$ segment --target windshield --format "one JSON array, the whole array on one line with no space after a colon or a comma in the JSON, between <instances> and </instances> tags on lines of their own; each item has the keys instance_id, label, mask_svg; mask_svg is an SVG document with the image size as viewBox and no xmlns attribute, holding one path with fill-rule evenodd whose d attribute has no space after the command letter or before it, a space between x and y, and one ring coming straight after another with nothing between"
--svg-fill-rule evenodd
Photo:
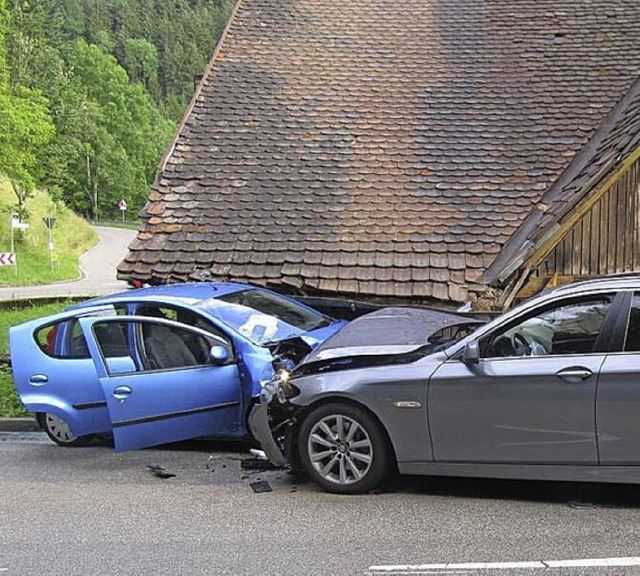
<instances>
[{"instance_id":1,"label":"windshield","mask_svg":"<svg viewBox=\"0 0 640 576\"><path fill-rule=\"evenodd\" d=\"M307 332L330 325L330 321L323 315L278 295L257 289L247 289L231 293L214 299L210 299L202 303L201 307L244 336L254 343L260 345L270 342L274 342L301 335Z\"/></svg>"}]
</instances>

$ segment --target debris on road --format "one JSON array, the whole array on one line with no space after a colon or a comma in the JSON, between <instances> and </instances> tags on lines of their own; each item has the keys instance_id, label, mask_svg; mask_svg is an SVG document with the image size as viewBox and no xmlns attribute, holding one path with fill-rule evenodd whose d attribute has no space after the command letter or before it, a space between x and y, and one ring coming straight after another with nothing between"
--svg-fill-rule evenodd
<instances>
[{"instance_id":1,"label":"debris on road","mask_svg":"<svg viewBox=\"0 0 640 576\"><path fill-rule=\"evenodd\" d=\"M259 493L272 492L273 490L269 482L267 481L258 481L248 484L252 489L254 493Z\"/></svg>"},{"instance_id":2,"label":"debris on road","mask_svg":"<svg viewBox=\"0 0 640 576\"><path fill-rule=\"evenodd\" d=\"M258 458L246 458L241 461L241 468L247 470L276 470L280 468L276 466L269 461Z\"/></svg>"},{"instance_id":3,"label":"debris on road","mask_svg":"<svg viewBox=\"0 0 640 576\"><path fill-rule=\"evenodd\" d=\"M255 459L262 460L268 460L268 459L265 452L257 449L252 448L250 449L250 453Z\"/></svg>"},{"instance_id":4,"label":"debris on road","mask_svg":"<svg viewBox=\"0 0 640 576\"><path fill-rule=\"evenodd\" d=\"M167 471L164 467L157 465L147 465L147 468L156 476L160 478L165 479L169 478L176 477L176 474Z\"/></svg>"}]
</instances>

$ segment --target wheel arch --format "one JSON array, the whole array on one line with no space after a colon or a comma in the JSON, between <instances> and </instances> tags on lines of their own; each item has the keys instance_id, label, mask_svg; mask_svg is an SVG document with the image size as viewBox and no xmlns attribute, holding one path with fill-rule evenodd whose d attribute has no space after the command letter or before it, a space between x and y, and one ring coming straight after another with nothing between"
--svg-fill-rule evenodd
<instances>
[{"instance_id":1,"label":"wheel arch","mask_svg":"<svg viewBox=\"0 0 640 576\"><path fill-rule=\"evenodd\" d=\"M302 423L311 412L322 406L335 403L348 404L364 411L377 423L384 436L391 459L390 464L397 469L397 453L388 430L384 423L375 412L365 404L348 396L336 395L331 395L319 398L310 404L301 407L295 416L296 421L292 438L296 440ZM290 456L294 456L297 460L297 446L290 446Z\"/></svg>"}]
</instances>

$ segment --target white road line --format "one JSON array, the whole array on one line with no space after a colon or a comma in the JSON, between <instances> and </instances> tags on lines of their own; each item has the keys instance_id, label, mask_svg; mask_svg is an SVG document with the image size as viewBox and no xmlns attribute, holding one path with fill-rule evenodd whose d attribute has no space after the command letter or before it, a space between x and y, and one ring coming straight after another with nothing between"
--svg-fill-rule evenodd
<instances>
[{"instance_id":1,"label":"white road line","mask_svg":"<svg viewBox=\"0 0 640 576\"><path fill-rule=\"evenodd\" d=\"M476 570L515 569L526 568L539 569L573 567L607 567L640 566L640 557L623 557L619 558L583 559L510 562L478 563L447 563L412 565L390 565L370 566L368 570L372 573L414 574L432 570Z\"/></svg>"},{"instance_id":2,"label":"white road line","mask_svg":"<svg viewBox=\"0 0 640 576\"><path fill-rule=\"evenodd\" d=\"M546 561L547 566L552 568L559 567L609 567L632 566L636 566L640 565L640 557L625 557L621 558L614 558L592 559L575 560L553 561Z\"/></svg>"}]
</instances>

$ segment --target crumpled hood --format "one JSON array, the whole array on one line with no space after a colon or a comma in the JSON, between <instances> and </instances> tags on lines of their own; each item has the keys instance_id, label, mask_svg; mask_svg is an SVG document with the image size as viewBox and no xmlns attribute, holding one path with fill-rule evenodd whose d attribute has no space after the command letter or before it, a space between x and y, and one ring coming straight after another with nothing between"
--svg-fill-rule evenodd
<instances>
[{"instance_id":1,"label":"crumpled hood","mask_svg":"<svg viewBox=\"0 0 640 576\"><path fill-rule=\"evenodd\" d=\"M478 320L452 313L422 308L390 307L378 310L353 320L316 348L302 361L301 366L312 363L327 361L338 358L378 355L380 356L404 354L430 344L429 338L445 327L463 324L482 324Z\"/></svg>"}]
</instances>

